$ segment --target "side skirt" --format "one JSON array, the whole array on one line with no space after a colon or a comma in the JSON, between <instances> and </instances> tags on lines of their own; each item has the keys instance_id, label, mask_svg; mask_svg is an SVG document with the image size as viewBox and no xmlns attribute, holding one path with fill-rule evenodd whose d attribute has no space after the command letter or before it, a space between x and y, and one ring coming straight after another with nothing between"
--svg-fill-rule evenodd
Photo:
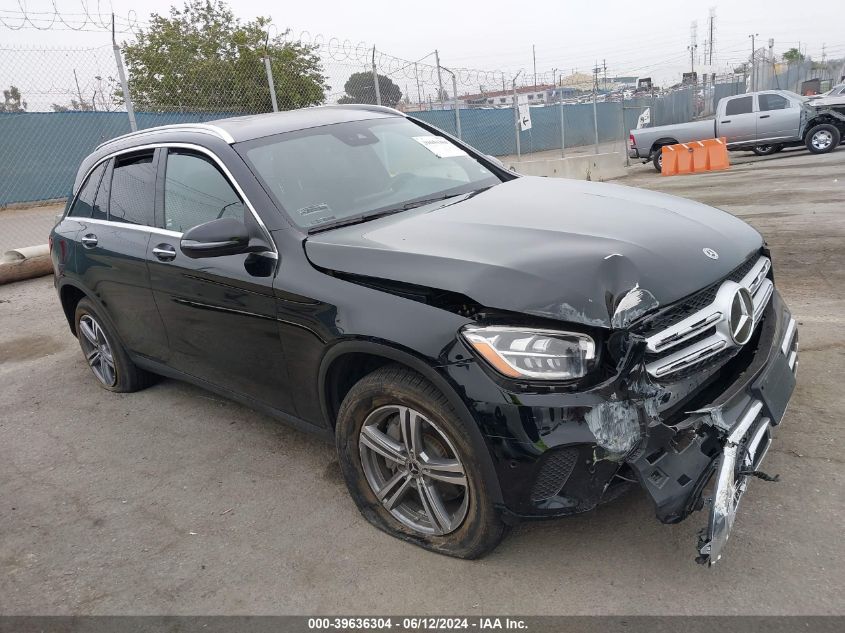
<instances>
[{"instance_id":1,"label":"side skirt","mask_svg":"<svg viewBox=\"0 0 845 633\"><path fill-rule=\"evenodd\" d=\"M281 421L290 426L299 430L319 436L328 442L334 443L334 434L331 429L318 426L247 396L242 395L189 374L180 371L148 358L134 354L130 354L130 359L139 367L155 374L189 383L238 403Z\"/></svg>"}]
</instances>

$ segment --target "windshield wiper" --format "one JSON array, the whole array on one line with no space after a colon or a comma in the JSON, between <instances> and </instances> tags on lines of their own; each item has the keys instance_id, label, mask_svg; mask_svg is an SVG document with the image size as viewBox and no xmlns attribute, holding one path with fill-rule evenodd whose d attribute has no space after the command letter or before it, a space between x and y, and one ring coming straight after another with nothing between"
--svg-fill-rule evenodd
<instances>
[{"instance_id":1,"label":"windshield wiper","mask_svg":"<svg viewBox=\"0 0 845 633\"><path fill-rule=\"evenodd\" d=\"M459 196L468 195L464 192L438 196L426 199L410 201L403 204L354 217L339 220L318 225L307 229L310 234L332 229L363 223L372 220L388 216L397 213L437 202ZM473 194L477 192L468 192L469 194Z\"/></svg>"},{"instance_id":2,"label":"windshield wiper","mask_svg":"<svg viewBox=\"0 0 845 633\"><path fill-rule=\"evenodd\" d=\"M372 220L388 216L406 210L403 208L398 208L394 209L389 209L353 217L325 223L314 226L308 229L309 234L321 232L327 230L363 223Z\"/></svg>"}]
</instances>

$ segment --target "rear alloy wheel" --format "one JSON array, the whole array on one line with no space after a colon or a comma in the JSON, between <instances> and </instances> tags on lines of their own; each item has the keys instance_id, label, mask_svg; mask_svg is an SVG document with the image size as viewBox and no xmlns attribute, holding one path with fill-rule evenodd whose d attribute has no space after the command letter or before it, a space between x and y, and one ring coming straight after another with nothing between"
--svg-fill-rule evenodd
<instances>
[{"instance_id":1,"label":"rear alloy wheel","mask_svg":"<svg viewBox=\"0 0 845 633\"><path fill-rule=\"evenodd\" d=\"M469 439L470 433L443 394L420 375L401 365L387 365L362 378L346 395L338 413L336 432L339 461L349 491L364 517L379 529L430 550L461 558L477 558L494 548L504 536L507 529L493 505L481 465L488 455L478 455Z\"/></svg>"},{"instance_id":2,"label":"rear alloy wheel","mask_svg":"<svg viewBox=\"0 0 845 633\"><path fill-rule=\"evenodd\" d=\"M117 375L114 358L110 344L105 336L102 328L95 318L90 314L85 314L80 318L78 326L80 337L79 341L86 359L94 374L102 384L108 388L113 387L117 381Z\"/></svg>"},{"instance_id":3,"label":"rear alloy wheel","mask_svg":"<svg viewBox=\"0 0 845 633\"><path fill-rule=\"evenodd\" d=\"M752 151L755 155L760 156L766 156L774 154L778 152L782 149L782 145L773 144L771 145L760 145L753 148Z\"/></svg>"},{"instance_id":4,"label":"rear alloy wheel","mask_svg":"<svg viewBox=\"0 0 845 633\"><path fill-rule=\"evenodd\" d=\"M131 360L108 322L102 315L98 306L87 298L82 298L77 305L75 312L75 331L85 358L95 377L105 389L115 392L133 392L145 388L154 381L154 376L136 366Z\"/></svg>"},{"instance_id":5,"label":"rear alloy wheel","mask_svg":"<svg viewBox=\"0 0 845 633\"><path fill-rule=\"evenodd\" d=\"M821 124L815 126L808 131L805 140L806 147L811 153L818 154L828 153L838 146L840 139L840 133L836 126L829 124Z\"/></svg>"}]
</instances>

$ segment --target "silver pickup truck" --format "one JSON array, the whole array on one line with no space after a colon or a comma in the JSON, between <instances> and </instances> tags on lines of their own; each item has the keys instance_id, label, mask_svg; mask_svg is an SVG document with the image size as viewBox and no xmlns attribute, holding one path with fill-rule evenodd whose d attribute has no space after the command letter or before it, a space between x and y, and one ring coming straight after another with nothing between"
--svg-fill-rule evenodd
<instances>
[{"instance_id":1,"label":"silver pickup truck","mask_svg":"<svg viewBox=\"0 0 845 633\"><path fill-rule=\"evenodd\" d=\"M726 137L729 150L750 150L759 155L773 154L788 146L805 145L810 152L819 154L832 151L845 136L845 107L817 104L793 92L781 90L748 93L719 99L715 119L631 130L629 156L652 162L659 172L662 168L662 146L713 138Z\"/></svg>"}]
</instances>

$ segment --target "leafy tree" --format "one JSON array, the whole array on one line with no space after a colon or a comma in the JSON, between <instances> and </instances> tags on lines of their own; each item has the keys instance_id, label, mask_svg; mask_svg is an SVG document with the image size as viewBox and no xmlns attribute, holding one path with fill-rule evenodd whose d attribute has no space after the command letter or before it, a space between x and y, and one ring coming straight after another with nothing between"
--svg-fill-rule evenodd
<instances>
[{"instance_id":1,"label":"leafy tree","mask_svg":"<svg viewBox=\"0 0 845 633\"><path fill-rule=\"evenodd\" d=\"M26 101L23 101L20 91L16 86L12 85L8 90L3 90L3 101L0 105L0 112L9 113L15 113L24 112L27 107Z\"/></svg>"},{"instance_id":2,"label":"leafy tree","mask_svg":"<svg viewBox=\"0 0 845 633\"><path fill-rule=\"evenodd\" d=\"M372 72L354 72L345 83L344 88L346 94L339 99L337 103L346 104L377 104ZM378 73L378 82L381 101L382 105L394 107L398 104L402 97L401 89L388 77Z\"/></svg>"},{"instance_id":3,"label":"leafy tree","mask_svg":"<svg viewBox=\"0 0 845 633\"><path fill-rule=\"evenodd\" d=\"M86 102L81 102L72 98L70 105L66 106L54 103L51 106L54 112L88 111L93 111L94 109L93 105Z\"/></svg>"},{"instance_id":4,"label":"leafy tree","mask_svg":"<svg viewBox=\"0 0 845 633\"><path fill-rule=\"evenodd\" d=\"M284 42L285 33L272 38L266 35L271 18L259 17L242 24L222 0L188 0L182 9L171 7L169 18L152 13L149 28L139 31L136 43L124 44L123 52L128 69L130 91L136 110L174 111L251 112L268 111L271 101L263 58L269 56L279 109L293 109L322 103L328 87L315 46ZM115 99L122 101L122 93L116 90Z\"/></svg>"},{"instance_id":5,"label":"leafy tree","mask_svg":"<svg viewBox=\"0 0 845 633\"><path fill-rule=\"evenodd\" d=\"M785 62L790 63L800 62L804 61L805 57L798 49L793 47L789 49L784 53L782 57Z\"/></svg>"}]
</instances>

